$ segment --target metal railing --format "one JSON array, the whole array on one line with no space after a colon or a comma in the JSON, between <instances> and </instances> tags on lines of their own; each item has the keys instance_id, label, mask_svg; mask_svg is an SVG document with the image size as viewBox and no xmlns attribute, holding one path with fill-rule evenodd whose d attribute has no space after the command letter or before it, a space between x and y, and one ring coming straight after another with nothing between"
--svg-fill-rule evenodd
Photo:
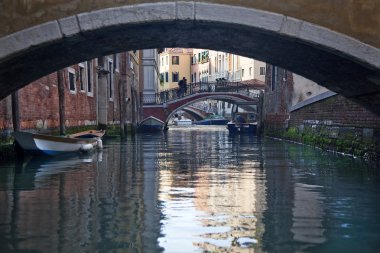
<instances>
[{"instance_id":1,"label":"metal railing","mask_svg":"<svg viewBox=\"0 0 380 253\"><path fill-rule=\"evenodd\" d=\"M226 93L236 93L241 94L247 96L251 98L259 98L259 91L251 88L247 85L239 82L226 82L209 82L207 83L203 82L193 83L187 84L186 89L182 90L178 88L171 89L150 95L143 95L143 103L147 105L150 104L161 104L180 99L187 97L194 94L205 93L217 93L221 92Z\"/></svg>"}]
</instances>

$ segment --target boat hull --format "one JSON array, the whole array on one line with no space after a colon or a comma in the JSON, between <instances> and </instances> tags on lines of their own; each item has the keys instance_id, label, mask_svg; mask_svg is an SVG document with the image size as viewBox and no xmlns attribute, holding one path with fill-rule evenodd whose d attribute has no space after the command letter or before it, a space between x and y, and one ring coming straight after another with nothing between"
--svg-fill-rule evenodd
<instances>
[{"instance_id":1,"label":"boat hull","mask_svg":"<svg viewBox=\"0 0 380 253\"><path fill-rule=\"evenodd\" d=\"M193 123L196 125L225 125L227 124L229 120L223 119L204 119L206 120L203 120L199 121Z\"/></svg>"},{"instance_id":2,"label":"boat hull","mask_svg":"<svg viewBox=\"0 0 380 253\"><path fill-rule=\"evenodd\" d=\"M180 126L187 126L192 125L192 121L189 119L182 119L180 120L175 120L174 123L175 125Z\"/></svg>"},{"instance_id":3,"label":"boat hull","mask_svg":"<svg viewBox=\"0 0 380 253\"><path fill-rule=\"evenodd\" d=\"M100 137L88 138L75 138L56 136L44 135L36 134L25 132L14 132L12 134L16 141L21 147L25 151L32 154L39 154L54 155L71 152L87 151L91 150L99 145L101 141Z\"/></svg>"},{"instance_id":4,"label":"boat hull","mask_svg":"<svg viewBox=\"0 0 380 253\"><path fill-rule=\"evenodd\" d=\"M230 134L245 134L256 135L257 133L257 124L255 123L243 123L241 124L237 123L233 123L229 122L227 125L227 128Z\"/></svg>"}]
</instances>

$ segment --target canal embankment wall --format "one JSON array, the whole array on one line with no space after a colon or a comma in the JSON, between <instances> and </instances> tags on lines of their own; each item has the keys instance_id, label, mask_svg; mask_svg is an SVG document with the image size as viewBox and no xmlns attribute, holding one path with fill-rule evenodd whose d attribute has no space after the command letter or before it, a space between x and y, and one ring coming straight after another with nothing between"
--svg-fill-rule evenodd
<instances>
[{"instance_id":1,"label":"canal embankment wall","mask_svg":"<svg viewBox=\"0 0 380 253\"><path fill-rule=\"evenodd\" d=\"M315 146L326 150L330 150L365 158L376 163L380 161L380 117L357 103L351 100L324 88L287 70L268 65L267 70L264 100L263 116L264 132L266 136L281 138Z\"/></svg>"},{"instance_id":2,"label":"canal embankment wall","mask_svg":"<svg viewBox=\"0 0 380 253\"><path fill-rule=\"evenodd\" d=\"M300 92L297 92L297 86L291 82L287 82L281 77L284 82L277 85L281 87L273 92L270 88L265 97L264 120L265 135L289 140L311 145L327 150L345 153L364 158L372 162L380 162L380 117L357 103L331 91L325 91L318 94L293 105L294 96L299 96ZM306 92L311 93L310 89Z\"/></svg>"}]
</instances>

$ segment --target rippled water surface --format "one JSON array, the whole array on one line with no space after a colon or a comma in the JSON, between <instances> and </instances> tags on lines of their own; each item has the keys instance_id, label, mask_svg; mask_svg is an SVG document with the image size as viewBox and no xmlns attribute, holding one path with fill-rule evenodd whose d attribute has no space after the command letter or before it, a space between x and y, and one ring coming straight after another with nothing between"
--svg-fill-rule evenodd
<instances>
[{"instance_id":1,"label":"rippled water surface","mask_svg":"<svg viewBox=\"0 0 380 253\"><path fill-rule=\"evenodd\" d=\"M199 127L170 129L166 134L138 135L125 141L106 139L103 152L84 156L28 157L23 160L0 165L0 252L242 252L380 252L380 186L378 169L367 167L357 160L282 141L244 136L231 137L224 128Z\"/></svg>"}]
</instances>

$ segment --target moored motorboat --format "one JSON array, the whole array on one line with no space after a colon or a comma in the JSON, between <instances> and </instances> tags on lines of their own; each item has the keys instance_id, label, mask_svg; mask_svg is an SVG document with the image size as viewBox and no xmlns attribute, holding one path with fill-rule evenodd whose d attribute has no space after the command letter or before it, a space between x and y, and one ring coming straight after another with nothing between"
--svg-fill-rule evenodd
<instances>
[{"instance_id":1,"label":"moored motorboat","mask_svg":"<svg viewBox=\"0 0 380 253\"><path fill-rule=\"evenodd\" d=\"M227 124L227 128L230 134L251 134L256 135L257 131L257 123L244 123L228 122Z\"/></svg>"},{"instance_id":2,"label":"moored motorboat","mask_svg":"<svg viewBox=\"0 0 380 253\"><path fill-rule=\"evenodd\" d=\"M211 115L211 116L205 119L198 121L197 121L192 124L199 125L225 125L230 121L222 116L218 115Z\"/></svg>"},{"instance_id":3,"label":"moored motorboat","mask_svg":"<svg viewBox=\"0 0 380 253\"><path fill-rule=\"evenodd\" d=\"M227 128L230 134L249 134L256 135L257 133L257 128L256 113L252 112L239 112L234 114L233 119L233 120L227 123Z\"/></svg>"},{"instance_id":4,"label":"moored motorboat","mask_svg":"<svg viewBox=\"0 0 380 253\"><path fill-rule=\"evenodd\" d=\"M183 117L179 119L177 118L173 121L175 125L180 126L187 126L192 125L192 120L191 120Z\"/></svg>"},{"instance_id":5,"label":"moored motorboat","mask_svg":"<svg viewBox=\"0 0 380 253\"><path fill-rule=\"evenodd\" d=\"M97 147L101 148L102 144L101 137L106 133L103 131L94 130L90 130L66 136L58 136L39 134L27 132L19 131L13 132L12 135L19 146L26 152L33 154L39 154L54 155L62 153L75 152L87 152Z\"/></svg>"}]
</instances>

